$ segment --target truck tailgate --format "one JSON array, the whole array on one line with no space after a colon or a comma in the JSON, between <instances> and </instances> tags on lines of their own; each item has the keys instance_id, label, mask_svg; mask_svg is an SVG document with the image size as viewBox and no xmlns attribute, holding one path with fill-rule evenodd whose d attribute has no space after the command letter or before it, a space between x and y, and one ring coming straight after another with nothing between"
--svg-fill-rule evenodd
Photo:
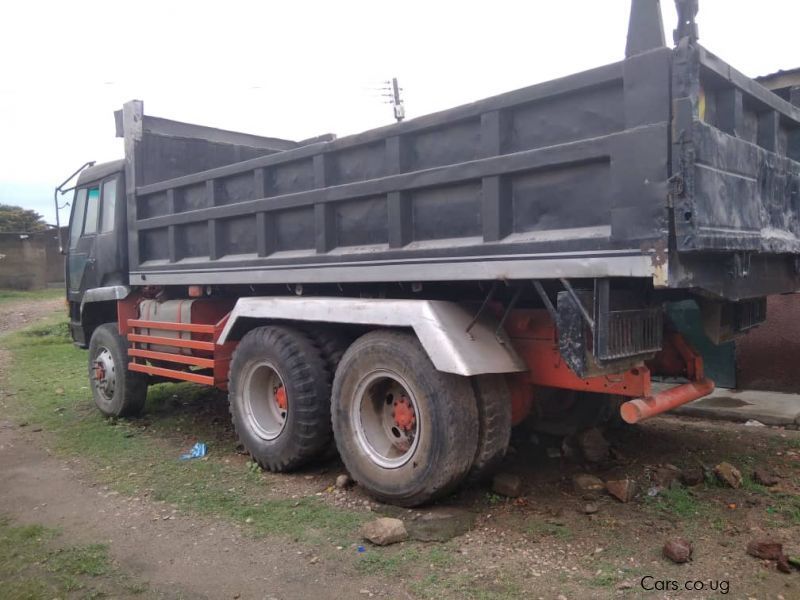
<instances>
[{"instance_id":1,"label":"truck tailgate","mask_svg":"<svg viewBox=\"0 0 800 600\"><path fill-rule=\"evenodd\" d=\"M673 203L675 210L676 247L679 252L714 251L784 254L800 252L800 110L734 69L700 46L682 45L676 49L673 67Z\"/></svg>"}]
</instances>

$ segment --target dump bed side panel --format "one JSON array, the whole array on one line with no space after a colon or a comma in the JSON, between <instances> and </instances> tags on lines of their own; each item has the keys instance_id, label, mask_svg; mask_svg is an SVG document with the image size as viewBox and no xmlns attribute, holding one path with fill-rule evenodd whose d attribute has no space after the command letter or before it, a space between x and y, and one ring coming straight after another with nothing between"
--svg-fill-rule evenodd
<instances>
[{"instance_id":1,"label":"dump bed side panel","mask_svg":"<svg viewBox=\"0 0 800 600\"><path fill-rule=\"evenodd\" d=\"M675 107L673 168L676 176L675 217L677 251L686 253L709 252L779 254L800 254L800 110L735 70L701 47L685 44L676 50L675 71Z\"/></svg>"},{"instance_id":2,"label":"dump bed side panel","mask_svg":"<svg viewBox=\"0 0 800 600\"><path fill-rule=\"evenodd\" d=\"M659 250L666 246L666 201L669 161L670 49L660 48L617 63L406 122L326 143L315 144L157 183L139 178L130 195L132 283L267 283L481 279L552 277L652 276L658 270ZM146 131L141 139L127 143L129 160L136 164L149 161Z\"/></svg>"}]
</instances>

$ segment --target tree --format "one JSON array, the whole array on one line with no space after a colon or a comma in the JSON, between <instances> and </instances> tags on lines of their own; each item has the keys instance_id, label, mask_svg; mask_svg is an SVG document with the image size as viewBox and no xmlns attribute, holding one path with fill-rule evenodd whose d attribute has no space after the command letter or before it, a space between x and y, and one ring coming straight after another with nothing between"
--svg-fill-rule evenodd
<instances>
[{"instance_id":1,"label":"tree","mask_svg":"<svg viewBox=\"0 0 800 600\"><path fill-rule=\"evenodd\" d=\"M40 214L33 210L11 205L4 204L0 204L0 232L23 232L28 233L46 230L48 228L43 218Z\"/></svg>"}]
</instances>

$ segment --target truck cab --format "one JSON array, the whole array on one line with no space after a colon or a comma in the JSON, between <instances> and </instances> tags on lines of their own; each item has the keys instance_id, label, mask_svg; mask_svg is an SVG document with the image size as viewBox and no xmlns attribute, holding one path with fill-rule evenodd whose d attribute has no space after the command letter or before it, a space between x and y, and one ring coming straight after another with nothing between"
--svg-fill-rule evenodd
<instances>
[{"instance_id":1,"label":"truck cab","mask_svg":"<svg viewBox=\"0 0 800 600\"><path fill-rule=\"evenodd\" d=\"M107 315L93 315L91 319L85 320L82 315L86 301L116 300L120 287L128 284L127 237L125 206L125 189L124 160L117 160L92 166L82 171L75 187L69 223L69 237L64 249L67 254L66 267L66 283L71 335L77 346L86 347L91 336L94 321ZM113 311L113 302L109 302L109 310Z\"/></svg>"}]
</instances>

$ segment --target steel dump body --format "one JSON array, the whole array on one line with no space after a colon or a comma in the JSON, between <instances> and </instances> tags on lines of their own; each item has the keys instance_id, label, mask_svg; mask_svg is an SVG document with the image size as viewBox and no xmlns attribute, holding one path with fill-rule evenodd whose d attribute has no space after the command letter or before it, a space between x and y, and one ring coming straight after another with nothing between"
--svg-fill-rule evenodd
<instances>
[{"instance_id":1,"label":"steel dump body","mask_svg":"<svg viewBox=\"0 0 800 600\"><path fill-rule=\"evenodd\" d=\"M208 137L206 129L143 116L140 102L125 105L117 132L125 137L130 283L136 285L349 283L631 277L651 279L655 287L699 289L730 300L793 291L800 287L795 256L800 253L800 110L753 82L699 46L683 44L676 49L656 48L602 67L361 134L324 142L298 143L237 135Z\"/></svg>"}]
</instances>

